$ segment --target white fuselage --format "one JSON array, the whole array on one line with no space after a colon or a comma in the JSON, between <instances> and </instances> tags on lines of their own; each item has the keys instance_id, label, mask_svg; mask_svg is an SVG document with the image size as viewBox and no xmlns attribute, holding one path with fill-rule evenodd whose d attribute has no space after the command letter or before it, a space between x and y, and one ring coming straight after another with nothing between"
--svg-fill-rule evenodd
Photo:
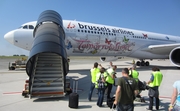
<instances>
[{"instance_id":1,"label":"white fuselage","mask_svg":"<svg viewBox=\"0 0 180 111\"><path fill-rule=\"evenodd\" d=\"M63 24L65 33L65 42L68 56L127 56L136 58L141 59L168 59L169 53L160 53L162 54L151 53L150 51L146 51L147 47L151 45L172 44L178 43L180 42L180 38L176 36L167 35L165 34L159 34L145 31L141 31L124 28L109 26L105 25L95 24L84 22L68 20L63 20ZM31 25L35 27L36 26L36 22L28 22L30 23L23 24L21 28L14 30L10 32L5 35L5 39L7 40L14 45L27 50L31 50L34 38L33 37L33 29L24 29L23 26L27 25L27 26ZM13 36L14 37L9 37L9 36Z\"/></svg>"}]
</instances>

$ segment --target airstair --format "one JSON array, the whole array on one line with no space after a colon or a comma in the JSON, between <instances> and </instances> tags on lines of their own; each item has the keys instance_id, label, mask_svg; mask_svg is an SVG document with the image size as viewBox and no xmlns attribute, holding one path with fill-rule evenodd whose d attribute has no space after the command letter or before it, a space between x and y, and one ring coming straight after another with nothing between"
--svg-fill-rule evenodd
<instances>
[{"instance_id":1,"label":"airstair","mask_svg":"<svg viewBox=\"0 0 180 111\"><path fill-rule=\"evenodd\" d=\"M66 91L66 76L68 72L68 68L67 54L65 48L64 38L65 38L62 22L61 16L56 12L51 10L47 10L47 11L42 12L39 18L35 29L34 30L34 40L33 44L26 67L26 71L29 77L29 97L32 98L42 98L57 97L61 97L65 95Z\"/></svg>"}]
</instances>

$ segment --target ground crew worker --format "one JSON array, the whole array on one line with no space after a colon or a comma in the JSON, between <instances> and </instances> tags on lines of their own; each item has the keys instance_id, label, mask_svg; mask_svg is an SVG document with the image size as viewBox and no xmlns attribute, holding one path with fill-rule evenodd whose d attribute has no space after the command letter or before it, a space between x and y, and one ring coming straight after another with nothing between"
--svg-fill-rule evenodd
<instances>
[{"instance_id":1,"label":"ground crew worker","mask_svg":"<svg viewBox=\"0 0 180 111\"><path fill-rule=\"evenodd\" d=\"M130 69L129 73L130 71L129 76L133 78L138 82L139 78L138 80L139 73L136 69L136 66L134 64L131 69L130 67Z\"/></svg>"},{"instance_id":2,"label":"ground crew worker","mask_svg":"<svg viewBox=\"0 0 180 111\"><path fill-rule=\"evenodd\" d=\"M106 69L102 67L100 70L101 71L97 74L96 75L96 79L95 88L99 89L98 90L98 95L97 106L102 107L102 104L103 102L105 89L107 85L105 80L107 76L105 72L104 74L105 70Z\"/></svg>"},{"instance_id":3,"label":"ground crew worker","mask_svg":"<svg viewBox=\"0 0 180 111\"><path fill-rule=\"evenodd\" d=\"M150 79L147 83L148 84L149 84L149 95L148 93L149 97L149 103L150 101L149 106L147 109L148 110L152 110L153 108L153 97L157 98L156 99L156 110L159 110L159 90L158 89L161 84L163 77L162 73L160 71L157 67L153 67L152 70L153 71ZM154 92L153 95L150 91L151 90L155 91Z\"/></svg>"},{"instance_id":4,"label":"ground crew worker","mask_svg":"<svg viewBox=\"0 0 180 111\"><path fill-rule=\"evenodd\" d=\"M108 69L107 72L107 76L106 80L107 86L107 100L110 99L110 95L112 88L112 87L114 83L114 80L116 76L115 74L116 74L115 70L116 72L117 66L116 65L112 65L112 68ZM111 61L110 65L112 63Z\"/></svg>"},{"instance_id":5,"label":"ground crew worker","mask_svg":"<svg viewBox=\"0 0 180 111\"><path fill-rule=\"evenodd\" d=\"M100 71L100 69L98 67L98 63L96 62L95 61L94 66L90 71L91 73L91 84L89 93L88 98L89 101L91 101L92 94L95 87L96 77L96 76ZM99 66L101 66L100 64Z\"/></svg>"},{"instance_id":6,"label":"ground crew worker","mask_svg":"<svg viewBox=\"0 0 180 111\"><path fill-rule=\"evenodd\" d=\"M133 59L132 63L135 65L135 60Z\"/></svg>"},{"instance_id":7,"label":"ground crew worker","mask_svg":"<svg viewBox=\"0 0 180 111\"><path fill-rule=\"evenodd\" d=\"M129 70L129 75L130 77L135 79L138 85L139 91L138 95L136 97L135 101L141 102L145 102L144 98L143 98L140 96L141 90L140 86L141 88L143 84L140 80L139 82L139 78L137 77L139 77L139 73L136 69L136 65L134 64Z\"/></svg>"}]
</instances>

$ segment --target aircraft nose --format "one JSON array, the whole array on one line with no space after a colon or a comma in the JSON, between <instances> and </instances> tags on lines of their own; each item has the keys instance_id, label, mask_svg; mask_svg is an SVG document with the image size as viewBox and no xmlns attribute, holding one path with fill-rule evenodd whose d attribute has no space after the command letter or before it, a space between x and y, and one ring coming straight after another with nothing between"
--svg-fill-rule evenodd
<instances>
[{"instance_id":1,"label":"aircraft nose","mask_svg":"<svg viewBox=\"0 0 180 111\"><path fill-rule=\"evenodd\" d=\"M4 35L4 39L5 39L12 44L14 44L14 31L11 31L9 32Z\"/></svg>"}]
</instances>

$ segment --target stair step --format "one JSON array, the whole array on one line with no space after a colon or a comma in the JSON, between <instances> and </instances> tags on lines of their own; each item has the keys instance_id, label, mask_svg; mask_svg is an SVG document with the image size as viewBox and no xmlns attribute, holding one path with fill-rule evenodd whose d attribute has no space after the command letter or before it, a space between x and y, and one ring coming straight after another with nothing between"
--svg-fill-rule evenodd
<instances>
[{"instance_id":1,"label":"stair step","mask_svg":"<svg viewBox=\"0 0 180 111\"><path fill-rule=\"evenodd\" d=\"M39 77L34 77L34 82L35 80L42 81L53 81L62 80L64 78L61 77L57 77L59 78L55 77L50 77L52 78L48 77L38 78Z\"/></svg>"},{"instance_id":2,"label":"stair step","mask_svg":"<svg viewBox=\"0 0 180 111\"><path fill-rule=\"evenodd\" d=\"M53 71L48 70L44 71L42 70L38 70L37 69L36 74L42 74L40 73L49 74L47 73L51 74L49 73L56 74L54 73L58 74L62 74L62 71L60 70L56 71L52 70Z\"/></svg>"},{"instance_id":3,"label":"stair step","mask_svg":"<svg viewBox=\"0 0 180 111\"><path fill-rule=\"evenodd\" d=\"M37 61L39 65L40 64L61 64L61 62L56 60L47 61L49 60L45 61Z\"/></svg>"},{"instance_id":4,"label":"stair step","mask_svg":"<svg viewBox=\"0 0 180 111\"><path fill-rule=\"evenodd\" d=\"M53 81L47 81L49 82L45 81L36 80L32 83L35 84L42 84L40 83L45 84L60 83L63 84L64 82L62 79L61 80L57 80L52 82Z\"/></svg>"},{"instance_id":5,"label":"stair step","mask_svg":"<svg viewBox=\"0 0 180 111\"><path fill-rule=\"evenodd\" d=\"M54 91L52 90L56 91L60 91L58 90L63 91L64 87L34 87L33 86L32 91Z\"/></svg>"},{"instance_id":6,"label":"stair step","mask_svg":"<svg viewBox=\"0 0 180 111\"><path fill-rule=\"evenodd\" d=\"M36 67L36 70L61 70L60 67Z\"/></svg>"},{"instance_id":7,"label":"stair step","mask_svg":"<svg viewBox=\"0 0 180 111\"><path fill-rule=\"evenodd\" d=\"M59 70L60 71L45 71L40 70L36 71L37 76L39 74L50 74L48 75L53 74L57 74L62 75L63 73L63 72Z\"/></svg>"},{"instance_id":8,"label":"stair step","mask_svg":"<svg viewBox=\"0 0 180 111\"><path fill-rule=\"evenodd\" d=\"M55 74L57 73L51 74L53 73L49 74L51 73L38 73L40 74L36 74L35 77L36 79L36 77L39 78L48 78L46 77L51 78L51 77L54 78L62 78L62 75L60 74Z\"/></svg>"},{"instance_id":9,"label":"stair step","mask_svg":"<svg viewBox=\"0 0 180 111\"><path fill-rule=\"evenodd\" d=\"M40 96L45 95L63 95L65 93L62 91L58 91L60 92L32 92L32 93L33 96L42 95Z\"/></svg>"},{"instance_id":10,"label":"stair step","mask_svg":"<svg viewBox=\"0 0 180 111\"><path fill-rule=\"evenodd\" d=\"M38 63L37 62L36 66L41 67L47 67L47 66L49 67L53 67L56 66L54 67L61 66L63 65L60 63L59 63L55 62L57 63L53 62L55 63L49 62L41 62L37 61Z\"/></svg>"},{"instance_id":11,"label":"stair step","mask_svg":"<svg viewBox=\"0 0 180 111\"><path fill-rule=\"evenodd\" d=\"M47 63L49 64L37 64L36 67L61 67L63 65L59 64L55 64L49 63L51 64Z\"/></svg>"},{"instance_id":12,"label":"stair step","mask_svg":"<svg viewBox=\"0 0 180 111\"><path fill-rule=\"evenodd\" d=\"M37 56L57 56L61 57L61 56L55 53L42 53Z\"/></svg>"},{"instance_id":13,"label":"stair step","mask_svg":"<svg viewBox=\"0 0 180 111\"><path fill-rule=\"evenodd\" d=\"M54 68L36 68L36 71L61 71L60 67L56 67Z\"/></svg>"},{"instance_id":14,"label":"stair step","mask_svg":"<svg viewBox=\"0 0 180 111\"><path fill-rule=\"evenodd\" d=\"M61 56L55 55L51 56L45 55L40 55L42 56L38 56L38 59L44 58L49 59L57 59L61 60L63 58Z\"/></svg>"},{"instance_id":15,"label":"stair step","mask_svg":"<svg viewBox=\"0 0 180 111\"><path fill-rule=\"evenodd\" d=\"M50 82L52 83L44 82L39 82L41 83L37 82L33 83L33 87L42 86L42 87L45 86L60 86L58 87L63 86L62 80L60 84L60 82Z\"/></svg>"}]
</instances>

